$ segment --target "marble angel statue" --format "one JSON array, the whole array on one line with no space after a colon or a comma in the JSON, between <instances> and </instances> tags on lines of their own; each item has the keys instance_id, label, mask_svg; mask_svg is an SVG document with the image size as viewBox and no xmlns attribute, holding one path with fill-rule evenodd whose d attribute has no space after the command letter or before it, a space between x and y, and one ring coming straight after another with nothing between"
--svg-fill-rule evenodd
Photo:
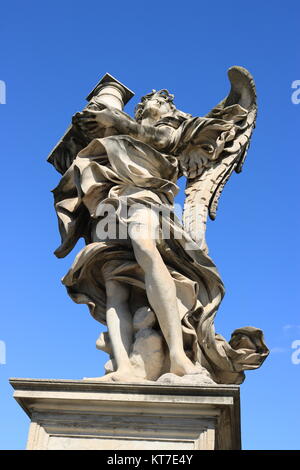
<instances>
[{"instance_id":1,"label":"marble angel statue","mask_svg":"<svg viewBox=\"0 0 300 470\"><path fill-rule=\"evenodd\" d=\"M257 109L254 80L245 68L234 66L227 71L232 86L229 95L204 117L194 117L175 108L172 95L166 90L154 91L144 96L137 106L134 119L116 107L101 104L94 98L85 110L74 115L72 122L78 137L66 141L51 161L63 176L53 192L62 240L62 244L55 252L58 257L64 257L72 250L79 238L84 237L86 245L77 255L72 266L62 281L72 299L77 303L85 303L96 320L107 326L108 333L102 333L97 343L99 348L109 353L111 357L106 374L98 380L126 382L160 381L165 375L206 377L211 383L238 384L244 380L244 370L258 368L268 355L262 331L253 327L240 328L234 331L229 342L214 331L214 319L224 294L224 286L215 265L209 256L205 238L206 217L215 218L219 196L232 173L241 171L255 123ZM174 213L174 199L178 191L177 181L183 174L186 178L186 196L182 223ZM105 232L103 222L112 229Z\"/></svg>"}]
</instances>

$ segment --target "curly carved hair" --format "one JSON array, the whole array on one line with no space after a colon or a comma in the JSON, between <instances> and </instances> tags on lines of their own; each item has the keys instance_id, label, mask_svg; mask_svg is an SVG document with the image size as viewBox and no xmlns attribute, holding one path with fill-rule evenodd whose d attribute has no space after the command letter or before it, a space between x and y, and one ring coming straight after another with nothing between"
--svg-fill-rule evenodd
<instances>
[{"instance_id":1,"label":"curly carved hair","mask_svg":"<svg viewBox=\"0 0 300 470\"><path fill-rule=\"evenodd\" d=\"M151 99L156 95L157 95L165 99L166 102L170 104L171 110L170 116L183 120L192 116L177 109L173 102L174 98L174 95L169 93L169 90L163 89L158 91L154 90L150 93L149 93L142 97L140 102L135 108L135 118L137 122L141 121L145 105L147 101Z\"/></svg>"}]
</instances>

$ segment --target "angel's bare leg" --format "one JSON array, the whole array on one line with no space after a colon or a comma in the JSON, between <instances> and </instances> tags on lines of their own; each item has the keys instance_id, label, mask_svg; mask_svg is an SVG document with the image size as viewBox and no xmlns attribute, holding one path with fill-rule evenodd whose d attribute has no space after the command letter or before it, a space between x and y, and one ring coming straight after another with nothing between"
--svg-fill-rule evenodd
<instances>
[{"instance_id":1,"label":"angel's bare leg","mask_svg":"<svg viewBox=\"0 0 300 470\"><path fill-rule=\"evenodd\" d=\"M106 286L107 304L106 318L109 335L112 346L113 352L117 367L116 371L106 375L101 379L104 381L108 379L116 381L128 381L133 380L133 372L129 357L130 349L132 345L133 335L132 317L128 305L129 289L123 284L116 281L107 281L105 285Z\"/></svg>"},{"instance_id":2,"label":"angel's bare leg","mask_svg":"<svg viewBox=\"0 0 300 470\"><path fill-rule=\"evenodd\" d=\"M128 301L129 293L128 288L116 281L108 281L106 284L107 306L106 317L109 334L112 345L114 356L118 369L123 369L130 365L129 358L129 354L133 336L132 317L128 307Z\"/></svg>"},{"instance_id":3,"label":"angel's bare leg","mask_svg":"<svg viewBox=\"0 0 300 470\"><path fill-rule=\"evenodd\" d=\"M171 372L181 376L187 374L196 373L199 369L189 360L184 351L181 323L176 297L176 290L174 282L156 246L156 242L152 235L153 233L153 222L149 213L150 209L144 209L146 210L137 212L136 219L141 217L141 221L140 225L143 226L143 236L138 235L138 233L133 232L131 238L136 260L143 270L145 274L145 284L147 296L150 303L155 312L163 334L169 348L171 367ZM149 224L147 229L147 220ZM136 221L138 226L138 219Z\"/></svg>"}]
</instances>

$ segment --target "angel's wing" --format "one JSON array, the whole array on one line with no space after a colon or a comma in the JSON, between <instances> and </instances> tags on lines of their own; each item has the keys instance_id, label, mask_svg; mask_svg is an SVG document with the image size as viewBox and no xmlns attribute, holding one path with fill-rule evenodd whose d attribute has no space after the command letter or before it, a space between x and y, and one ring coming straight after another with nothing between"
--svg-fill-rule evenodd
<instances>
[{"instance_id":1,"label":"angel's wing","mask_svg":"<svg viewBox=\"0 0 300 470\"><path fill-rule=\"evenodd\" d=\"M196 118L186 125L185 138L188 143L184 148L180 159L183 173L187 176L186 195L183 217L184 229L190 236L203 250L207 251L205 239L205 232L207 216L214 220L216 215L218 200L225 185L233 171L240 172L242 168L250 142L250 138L254 128L257 110L255 85L251 74L242 67L234 66L227 71L232 86L229 95L222 101L204 118Z\"/></svg>"}]
</instances>

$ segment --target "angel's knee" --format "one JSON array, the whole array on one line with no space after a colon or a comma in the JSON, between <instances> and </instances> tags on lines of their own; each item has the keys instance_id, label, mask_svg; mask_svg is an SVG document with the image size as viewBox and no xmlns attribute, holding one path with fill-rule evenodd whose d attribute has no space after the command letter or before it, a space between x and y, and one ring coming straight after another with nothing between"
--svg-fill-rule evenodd
<instances>
[{"instance_id":1,"label":"angel's knee","mask_svg":"<svg viewBox=\"0 0 300 470\"><path fill-rule=\"evenodd\" d=\"M150 239L148 240L138 239L136 240L132 240L133 249L134 251L135 257L138 263L144 271L151 269L156 260L159 255L158 249L157 249L155 240Z\"/></svg>"}]
</instances>

